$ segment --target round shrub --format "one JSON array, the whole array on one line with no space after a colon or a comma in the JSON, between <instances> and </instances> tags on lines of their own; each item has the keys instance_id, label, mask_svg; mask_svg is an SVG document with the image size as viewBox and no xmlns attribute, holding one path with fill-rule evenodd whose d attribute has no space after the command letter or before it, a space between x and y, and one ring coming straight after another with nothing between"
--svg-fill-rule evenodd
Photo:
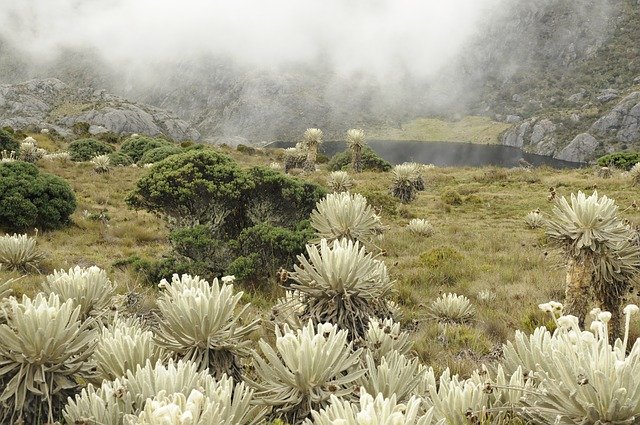
<instances>
[{"instance_id":1,"label":"round shrub","mask_svg":"<svg viewBox=\"0 0 640 425\"><path fill-rule=\"evenodd\" d=\"M88 161L96 156L109 154L113 152L113 148L106 143L90 138L76 140L69 144L68 150L73 161Z\"/></svg>"},{"instance_id":2,"label":"round shrub","mask_svg":"<svg viewBox=\"0 0 640 425\"><path fill-rule=\"evenodd\" d=\"M180 147L172 145L168 145L159 147L146 151L142 156L139 162L141 164L146 164L155 163L165 159L173 155L183 152L183 149Z\"/></svg>"},{"instance_id":3,"label":"round shrub","mask_svg":"<svg viewBox=\"0 0 640 425\"><path fill-rule=\"evenodd\" d=\"M0 225L11 231L19 231L35 227L42 229L57 228L67 223L76 206L75 196L69 184L64 180L51 174L40 172L36 166L19 161L0 163Z\"/></svg>"},{"instance_id":4,"label":"round shrub","mask_svg":"<svg viewBox=\"0 0 640 425\"><path fill-rule=\"evenodd\" d=\"M614 167L625 170L630 170L636 163L640 162L640 152L618 152L606 155L599 157L597 161L598 165L602 167Z\"/></svg>"},{"instance_id":5,"label":"round shrub","mask_svg":"<svg viewBox=\"0 0 640 425\"><path fill-rule=\"evenodd\" d=\"M244 195L253 185L245 173L228 157L211 150L194 150L172 156L155 164L148 174L139 180L136 188L126 201L131 207L144 209L164 215L178 226L187 226L198 224L214 226L221 234L229 234L238 235L242 220L238 219Z\"/></svg>"},{"instance_id":6,"label":"round shrub","mask_svg":"<svg viewBox=\"0 0 640 425\"><path fill-rule=\"evenodd\" d=\"M109 153L109 157L111 165L116 166L129 166L133 164L133 162L131 158L127 155L121 152L114 152L110 154Z\"/></svg>"},{"instance_id":7,"label":"round shrub","mask_svg":"<svg viewBox=\"0 0 640 425\"><path fill-rule=\"evenodd\" d=\"M392 167L390 163L379 156L374 150L367 146L363 146L361 153L362 170L383 172L390 171ZM343 152L335 154L328 163L328 167L330 171L337 171L346 169L352 165L352 150L347 150Z\"/></svg>"},{"instance_id":8,"label":"round shrub","mask_svg":"<svg viewBox=\"0 0 640 425\"><path fill-rule=\"evenodd\" d=\"M14 139L13 135L8 132L4 130L0 129L0 152L5 150L9 152L14 151L17 153L19 150L20 144Z\"/></svg>"},{"instance_id":9,"label":"round shrub","mask_svg":"<svg viewBox=\"0 0 640 425\"><path fill-rule=\"evenodd\" d=\"M145 136L134 136L136 137L131 137L125 140L121 147L120 152L121 152L127 155L136 163L140 161L145 153L153 149L165 146L173 146L173 144L164 139L147 137Z\"/></svg>"}]
</instances>

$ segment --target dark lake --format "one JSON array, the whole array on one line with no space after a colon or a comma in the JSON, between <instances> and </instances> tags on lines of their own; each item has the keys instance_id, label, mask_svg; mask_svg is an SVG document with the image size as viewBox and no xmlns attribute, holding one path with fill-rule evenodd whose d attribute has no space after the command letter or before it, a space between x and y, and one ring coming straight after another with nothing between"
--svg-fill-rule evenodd
<instances>
[{"instance_id":1,"label":"dark lake","mask_svg":"<svg viewBox=\"0 0 640 425\"><path fill-rule=\"evenodd\" d=\"M431 142L411 141L371 140L366 143L383 158L393 164L398 164L411 161L439 166L471 166L475 167L486 166L514 167L519 166L521 158L535 166L545 165L555 168L579 168L587 164L559 160L546 156L527 153L516 147L456 142ZM345 142L327 141L320 146L320 152L330 157L336 153L344 151L347 147ZM285 148L296 146L291 142L274 142L265 147Z\"/></svg>"}]
</instances>

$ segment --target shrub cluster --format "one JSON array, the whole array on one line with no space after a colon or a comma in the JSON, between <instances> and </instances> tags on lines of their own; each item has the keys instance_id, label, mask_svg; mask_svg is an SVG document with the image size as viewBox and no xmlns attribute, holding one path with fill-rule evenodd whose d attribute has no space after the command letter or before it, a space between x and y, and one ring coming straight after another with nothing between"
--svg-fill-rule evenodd
<instances>
[{"instance_id":1,"label":"shrub cluster","mask_svg":"<svg viewBox=\"0 0 640 425\"><path fill-rule=\"evenodd\" d=\"M0 152L5 151L9 152L13 151L18 153L20 146L17 140L15 140L12 134L0 128Z\"/></svg>"},{"instance_id":2,"label":"shrub cluster","mask_svg":"<svg viewBox=\"0 0 640 425\"><path fill-rule=\"evenodd\" d=\"M136 163L140 161L145 153L153 149L164 147L173 146L173 144L165 139L142 136L133 136L126 139L123 143L120 149L120 152L127 155Z\"/></svg>"},{"instance_id":3,"label":"shrub cluster","mask_svg":"<svg viewBox=\"0 0 640 425\"><path fill-rule=\"evenodd\" d=\"M617 153L608 154L598 158L597 162L599 166L604 167L614 167L625 170L630 170L636 163L640 162L640 152L615 152Z\"/></svg>"},{"instance_id":4,"label":"shrub cluster","mask_svg":"<svg viewBox=\"0 0 640 425\"><path fill-rule=\"evenodd\" d=\"M73 161L88 161L97 156L110 154L114 151L113 147L106 143L92 138L82 139L76 140L69 144L68 149L69 152Z\"/></svg>"},{"instance_id":5,"label":"shrub cluster","mask_svg":"<svg viewBox=\"0 0 640 425\"><path fill-rule=\"evenodd\" d=\"M47 229L57 228L67 223L76 206L75 195L67 182L59 177L46 173L40 172L37 167L31 164L19 161L0 163L0 227L13 231L32 228Z\"/></svg>"},{"instance_id":6,"label":"shrub cluster","mask_svg":"<svg viewBox=\"0 0 640 425\"><path fill-rule=\"evenodd\" d=\"M382 158L372 149L368 146L363 146L361 152L361 162L363 171L372 171L385 172L390 171L392 167L390 163ZM337 171L347 169L352 163L352 150L347 150L345 151L334 155L328 163L328 167L330 171Z\"/></svg>"}]
</instances>

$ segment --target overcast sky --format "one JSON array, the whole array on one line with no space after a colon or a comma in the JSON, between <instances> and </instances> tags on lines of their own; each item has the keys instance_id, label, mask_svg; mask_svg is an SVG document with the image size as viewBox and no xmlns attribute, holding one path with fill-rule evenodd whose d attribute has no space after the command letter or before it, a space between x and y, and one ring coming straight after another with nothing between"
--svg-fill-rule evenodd
<instances>
[{"instance_id":1,"label":"overcast sky","mask_svg":"<svg viewBox=\"0 0 640 425\"><path fill-rule=\"evenodd\" d=\"M435 73L457 53L466 40L474 34L483 21L498 11L500 0L180 0L0 0L0 34L11 39L23 50L44 57L55 55L59 48L78 46L94 48L109 61L139 65L152 61L190 58L205 53L229 55L252 66L272 67L291 62L310 63L319 57L329 60L336 70L344 72L365 71L382 76L400 67L417 76L426 76Z\"/></svg>"}]
</instances>

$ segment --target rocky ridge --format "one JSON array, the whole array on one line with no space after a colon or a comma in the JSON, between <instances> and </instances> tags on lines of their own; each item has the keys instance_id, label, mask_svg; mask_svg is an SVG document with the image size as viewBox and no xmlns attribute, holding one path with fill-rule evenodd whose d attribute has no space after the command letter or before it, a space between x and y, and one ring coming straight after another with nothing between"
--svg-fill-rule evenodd
<instances>
[{"instance_id":1,"label":"rocky ridge","mask_svg":"<svg viewBox=\"0 0 640 425\"><path fill-rule=\"evenodd\" d=\"M77 123L88 123L92 134L111 132L119 134L138 133L154 136L163 134L175 140L200 140L200 133L188 123L165 110L155 107L130 101L102 90L96 90L92 88L77 88L70 86L55 78L31 80L20 84L8 84L0 85L0 127L6 126L19 129L30 128L38 129L47 128L54 129L63 135L70 134L72 126Z\"/></svg>"}]
</instances>

